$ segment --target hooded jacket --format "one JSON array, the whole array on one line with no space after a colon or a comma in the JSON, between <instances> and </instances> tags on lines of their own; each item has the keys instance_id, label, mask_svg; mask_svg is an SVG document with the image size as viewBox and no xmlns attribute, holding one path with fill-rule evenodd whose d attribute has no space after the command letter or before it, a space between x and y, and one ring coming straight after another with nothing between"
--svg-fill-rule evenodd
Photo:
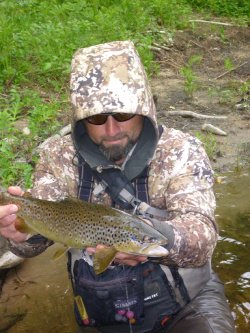
<instances>
[{"instance_id":1,"label":"hooded jacket","mask_svg":"<svg viewBox=\"0 0 250 333\"><path fill-rule=\"evenodd\" d=\"M150 161L154 153L158 139L158 129L156 119L155 107L150 89L143 66L132 42L126 41L108 43L81 49L77 51L73 58L71 76L71 101L73 108L73 117L72 136L76 149L91 168L95 168L100 165L105 166L111 163L101 154L97 145L93 143L86 133L83 120L87 117L103 113L122 113L135 114L144 116L144 124L143 129L132 155L124 167L124 174L131 180L140 174L144 168Z\"/></svg>"},{"instance_id":2,"label":"hooded jacket","mask_svg":"<svg viewBox=\"0 0 250 333\"><path fill-rule=\"evenodd\" d=\"M144 126L135 148L124 169L124 174L134 182L145 166L149 164L148 186L151 206L167 210L168 218L155 224L156 228L163 232L171 230L172 240L168 257L163 259L162 264L167 273L167 267L170 263L183 268L183 276L190 275L189 284L194 284L195 274L189 274L193 268L200 267L210 261L217 239L217 231L214 216L215 200L212 188L213 184L213 174L208 158L200 141L188 134L163 126L163 132L159 140L158 126L156 119L156 111L148 81L143 66L132 42L128 41L118 41L94 46L77 51L73 58L71 74L71 100L73 109L72 134L47 143L41 152L39 161L36 167L32 192L33 196L49 200L59 200L69 196L78 197L77 191L79 178L77 164L77 153L93 168L109 163L98 148L88 137L82 120L89 116L102 113L113 113L120 112L137 114L145 117ZM111 199L106 192L97 196L93 190L91 198L91 202L111 205ZM25 243L12 246L25 256Z\"/></svg>"}]
</instances>

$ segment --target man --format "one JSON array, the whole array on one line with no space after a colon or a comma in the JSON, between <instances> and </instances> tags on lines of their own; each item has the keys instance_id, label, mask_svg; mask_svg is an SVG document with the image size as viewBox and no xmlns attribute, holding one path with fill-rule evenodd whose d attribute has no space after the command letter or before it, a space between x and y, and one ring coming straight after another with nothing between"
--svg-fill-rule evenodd
<instances>
[{"instance_id":1,"label":"man","mask_svg":"<svg viewBox=\"0 0 250 333\"><path fill-rule=\"evenodd\" d=\"M161 232L168 238L167 248L169 255L157 262L150 258L122 253L117 254L115 260L105 272L96 277L93 271L91 254L95 253L95 248L69 251L68 269L70 273L75 297L75 312L77 321L83 332L85 327L96 326L99 332L201 332L206 333L219 332L234 333L234 324L225 298L222 284L211 270L211 258L217 239L217 229L214 217L215 201L212 189L213 183L212 172L208 158L200 142L195 138L176 130L157 125L155 107L145 72L132 42L121 41L103 44L79 50L74 56L72 63L71 80L71 97L73 109L72 135L61 138L56 142L47 144L41 154L34 176L34 185L31 191L33 196L49 200L59 200L69 196L92 202L116 207L139 215ZM15 219L18 208L13 205L0 206L0 216L1 234L10 240L11 248L14 253L26 257L35 255L45 250L52 242L39 236L30 237L15 230ZM10 187L9 191L20 195L22 190Z\"/></svg>"}]
</instances>

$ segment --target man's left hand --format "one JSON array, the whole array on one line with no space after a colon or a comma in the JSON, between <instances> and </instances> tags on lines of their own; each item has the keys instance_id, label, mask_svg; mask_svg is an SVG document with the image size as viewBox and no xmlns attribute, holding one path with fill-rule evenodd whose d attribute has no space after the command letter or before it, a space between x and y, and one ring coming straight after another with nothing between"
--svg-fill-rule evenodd
<instances>
[{"instance_id":1,"label":"man's left hand","mask_svg":"<svg viewBox=\"0 0 250 333\"><path fill-rule=\"evenodd\" d=\"M130 266L135 266L140 263L143 262L147 261L149 259L145 256L144 256L129 254L122 252L118 252L115 257L114 262L118 264L122 264ZM92 247L89 247L86 249L87 251L90 255L95 253L97 248L99 250L104 247L106 246L102 245L97 245L96 248Z\"/></svg>"}]
</instances>

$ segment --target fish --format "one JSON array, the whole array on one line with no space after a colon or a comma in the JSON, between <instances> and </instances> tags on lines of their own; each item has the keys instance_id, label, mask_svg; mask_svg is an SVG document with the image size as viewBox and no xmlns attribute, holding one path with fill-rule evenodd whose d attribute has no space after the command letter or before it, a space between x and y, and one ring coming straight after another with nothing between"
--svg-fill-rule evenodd
<instances>
[{"instance_id":1,"label":"fish","mask_svg":"<svg viewBox=\"0 0 250 333\"><path fill-rule=\"evenodd\" d=\"M36 198L31 196L30 192L25 192L23 196L19 196L13 195L7 192L0 192L0 204L16 204L19 208L15 225L17 230L31 234L40 234L55 242L63 244L69 248L84 249L88 247L95 247L99 244L105 245L99 249L97 248L93 258L93 267L96 274L104 272L114 259L118 251L130 254L141 255L158 258L163 257L168 255L168 251L165 246L169 239L139 217L114 208L98 204L86 202L75 198L68 198L58 201L50 201Z\"/></svg>"}]
</instances>

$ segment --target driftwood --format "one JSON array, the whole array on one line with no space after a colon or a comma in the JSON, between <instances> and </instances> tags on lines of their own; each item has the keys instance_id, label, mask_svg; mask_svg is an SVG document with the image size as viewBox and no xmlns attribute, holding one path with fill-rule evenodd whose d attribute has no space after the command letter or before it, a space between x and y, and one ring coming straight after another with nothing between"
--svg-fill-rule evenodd
<instances>
[{"instance_id":1,"label":"driftwood","mask_svg":"<svg viewBox=\"0 0 250 333\"><path fill-rule=\"evenodd\" d=\"M225 72L213 79L216 80L232 72L233 71L234 71L248 63L248 61L247 61L243 63Z\"/></svg>"},{"instance_id":2,"label":"driftwood","mask_svg":"<svg viewBox=\"0 0 250 333\"><path fill-rule=\"evenodd\" d=\"M160 47L152 46L148 46L146 47L152 51L162 52L161 51L162 49Z\"/></svg>"},{"instance_id":3,"label":"driftwood","mask_svg":"<svg viewBox=\"0 0 250 333\"><path fill-rule=\"evenodd\" d=\"M175 115L186 117L196 118L201 119L227 119L227 116L219 116L207 115L196 113L192 111L178 110L180 111L165 111L163 112L165 116L172 115L176 116Z\"/></svg>"},{"instance_id":4,"label":"driftwood","mask_svg":"<svg viewBox=\"0 0 250 333\"><path fill-rule=\"evenodd\" d=\"M220 129L221 128L216 127L211 124L206 123L202 126L202 130L208 132L218 135L223 136L227 136L227 133Z\"/></svg>"},{"instance_id":5,"label":"driftwood","mask_svg":"<svg viewBox=\"0 0 250 333\"><path fill-rule=\"evenodd\" d=\"M66 135L70 133L71 131L71 124L68 124L68 125L64 127L60 130L58 134L61 136L61 137Z\"/></svg>"},{"instance_id":6,"label":"driftwood","mask_svg":"<svg viewBox=\"0 0 250 333\"><path fill-rule=\"evenodd\" d=\"M189 20L189 22L192 22L205 23L219 25L228 26L241 27L238 25L232 24L230 23L226 23L217 21L213 21L205 20L197 19L195 20Z\"/></svg>"},{"instance_id":7,"label":"driftwood","mask_svg":"<svg viewBox=\"0 0 250 333\"><path fill-rule=\"evenodd\" d=\"M64 127L56 134L50 137L40 144L35 150L35 152L40 152L44 147L44 146L50 142L54 142L53 141L68 134L71 132L71 124L68 125Z\"/></svg>"},{"instance_id":8,"label":"driftwood","mask_svg":"<svg viewBox=\"0 0 250 333\"><path fill-rule=\"evenodd\" d=\"M153 43L154 46L161 49L168 51L172 50L170 49L172 48L162 45L161 45L157 43Z\"/></svg>"}]
</instances>

